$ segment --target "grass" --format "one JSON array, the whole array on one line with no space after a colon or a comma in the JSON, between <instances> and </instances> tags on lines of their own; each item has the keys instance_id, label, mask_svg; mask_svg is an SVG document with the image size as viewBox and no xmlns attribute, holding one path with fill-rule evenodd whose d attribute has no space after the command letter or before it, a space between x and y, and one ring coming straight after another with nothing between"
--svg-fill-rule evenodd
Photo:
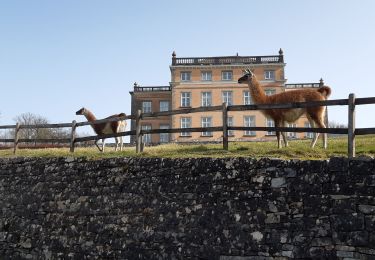
<instances>
[{"instance_id":1,"label":"grass","mask_svg":"<svg viewBox=\"0 0 375 260\"><path fill-rule=\"evenodd\" d=\"M127 147L121 152L114 152L114 148L108 146L105 153L100 153L96 147L86 148L76 148L75 153L70 153L68 148L27 149L22 149L18 150L16 156L11 149L0 150L0 157L84 157L94 159L116 157L161 157L165 158L212 157L220 158L225 157L253 157L258 158L263 157L267 157L287 159L326 159L333 156L347 156L347 137L341 137L337 138L328 138L328 150L323 150L321 139L313 150L310 147L310 140L296 140L290 141L289 147L278 149L276 141L258 142L230 142L228 151L222 150L222 144L200 144L194 145L168 144L151 147L145 147L144 152L139 154L135 154L135 147ZM375 135L369 135L365 136L356 136L356 156L375 156Z\"/></svg>"}]
</instances>

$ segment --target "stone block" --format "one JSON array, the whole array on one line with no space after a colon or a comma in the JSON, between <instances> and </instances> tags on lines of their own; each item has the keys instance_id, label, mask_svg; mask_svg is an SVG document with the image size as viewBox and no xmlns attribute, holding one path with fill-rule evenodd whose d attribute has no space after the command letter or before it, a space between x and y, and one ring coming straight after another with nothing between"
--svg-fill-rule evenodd
<instances>
[{"instance_id":1,"label":"stone block","mask_svg":"<svg viewBox=\"0 0 375 260\"><path fill-rule=\"evenodd\" d=\"M287 186L286 179L284 177L280 177L278 178L273 178L271 181L271 187L274 188L282 188Z\"/></svg>"}]
</instances>

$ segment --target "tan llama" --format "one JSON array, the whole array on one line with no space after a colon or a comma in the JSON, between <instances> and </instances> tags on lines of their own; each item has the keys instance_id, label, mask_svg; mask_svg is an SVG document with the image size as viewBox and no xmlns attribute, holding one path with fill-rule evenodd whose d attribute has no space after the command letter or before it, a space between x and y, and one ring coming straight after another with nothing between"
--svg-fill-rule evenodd
<instances>
[{"instance_id":1,"label":"tan llama","mask_svg":"<svg viewBox=\"0 0 375 260\"><path fill-rule=\"evenodd\" d=\"M96 134L99 135L118 133L124 131L125 131L126 125L126 121L124 120L118 120L120 121L115 121L96 124L91 125ZM84 115L89 122L93 122L93 121L97 120L93 113L89 110L85 108L82 108L76 112L76 115ZM120 151L122 151L123 147L123 140L122 136L118 137L115 137L116 144L115 149L116 152L118 148L119 145L120 147ZM98 144L97 144L99 140L96 141L95 144L99 150L99 151L104 152L105 143L105 139L102 139L102 148L100 148ZM115 114L105 118L106 119L118 117L122 117L126 116L124 112L119 114Z\"/></svg>"},{"instance_id":2,"label":"tan llama","mask_svg":"<svg viewBox=\"0 0 375 260\"><path fill-rule=\"evenodd\" d=\"M255 104L277 104L314 101L325 101L331 93L331 89L327 86L323 86L317 89L300 89L267 96L253 72L247 69L242 77L238 79L238 84L243 84L247 83L249 87L251 96ZM316 107L281 109L269 109L260 111L266 116L273 119L276 127L286 127L287 122L291 123L297 121L295 120L299 119L305 112L312 128L316 125L321 128L326 128L324 121L326 107L322 106L318 106ZM288 142L284 132L276 131L276 133L278 144L278 148L282 147L280 134L282 135L285 146L288 146ZM320 134L317 132L311 144L312 149L314 147ZM325 150L327 147L327 136L326 132L323 136L323 144Z\"/></svg>"}]
</instances>

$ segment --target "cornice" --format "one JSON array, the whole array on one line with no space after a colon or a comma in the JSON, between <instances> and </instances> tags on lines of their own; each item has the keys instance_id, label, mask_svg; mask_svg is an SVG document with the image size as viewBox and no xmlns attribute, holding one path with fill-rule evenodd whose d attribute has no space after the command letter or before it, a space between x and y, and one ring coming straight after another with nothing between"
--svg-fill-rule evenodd
<instances>
[{"instance_id":1,"label":"cornice","mask_svg":"<svg viewBox=\"0 0 375 260\"><path fill-rule=\"evenodd\" d=\"M224 69L234 69L241 68L239 69L248 68L267 67L285 67L287 63L264 63L260 64L237 64L217 65L189 65L183 66L185 65L180 65L176 66L170 65L170 70L172 71L176 69L219 69L217 68Z\"/></svg>"}]
</instances>

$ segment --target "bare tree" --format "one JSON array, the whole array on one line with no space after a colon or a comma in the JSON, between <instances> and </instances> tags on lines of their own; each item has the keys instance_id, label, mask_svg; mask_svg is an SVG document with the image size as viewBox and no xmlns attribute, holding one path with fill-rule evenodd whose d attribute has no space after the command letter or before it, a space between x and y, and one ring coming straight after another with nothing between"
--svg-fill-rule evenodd
<instances>
[{"instance_id":1,"label":"bare tree","mask_svg":"<svg viewBox=\"0 0 375 260\"><path fill-rule=\"evenodd\" d=\"M348 128L348 125L343 123L341 123L334 121L329 121L328 123L328 127L331 128ZM335 134L327 134L330 136L339 136L341 135Z\"/></svg>"},{"instance_id":2,"label":"bare tree","mask_svg":"<svg viewBox=\"0 0 375 260\"><path fill-rule=\"evenodd\" d=\"M44 139L65 138L69 138L69 131L64 130L60 128L24 128L19 131L19 139L30 139L35 140L35 144L38 139ZM14 121L22 125L41 125L50 123L47 119L41 116L30 113L24 113L14 118Z\"/></svg>"}]
</instances>

